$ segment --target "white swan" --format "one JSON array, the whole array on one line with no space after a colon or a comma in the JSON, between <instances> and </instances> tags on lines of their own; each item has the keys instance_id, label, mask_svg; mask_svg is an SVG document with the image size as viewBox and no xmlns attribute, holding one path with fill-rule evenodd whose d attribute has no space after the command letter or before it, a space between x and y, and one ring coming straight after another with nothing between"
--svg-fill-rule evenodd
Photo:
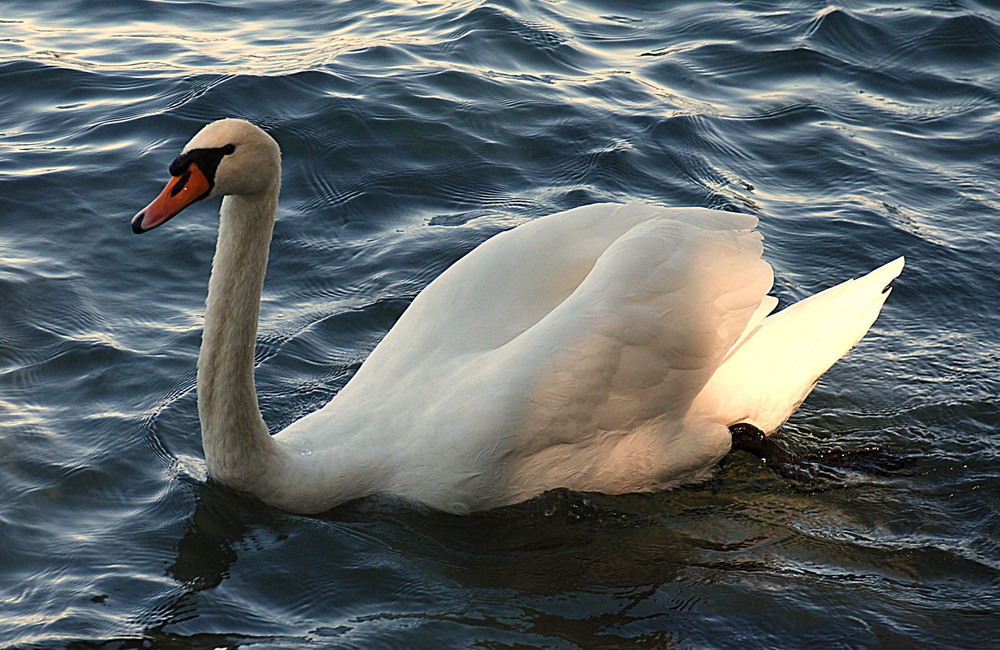
<instances>
[{"instance_id":1,"label":"white swan","mask_svg":"<svg viewBox=\"0 0 1000 650\"><path fill-rule=\"evenodd\" d=\"M228 118L203 127L169 168L173 177L159 197L132 219L134 232L152 230L198 199L222 194L219 235L209 286L197 380L198 404L209 476L288 512L317 513L354 498L380 493L459 514L523 501L552 488L619 493L656 490L705 477L734 444L728 427L745 422L767 433L776 430L798 406L824 371L861 339L881 310L890 283L903 269L903 257L769 316L778 301L766 295L773 282L753 216L698 208L667 209L639 204L588 205L532 221L488 240L433 281L417 297L343 390L327 405L271 437L259 412L254 385L254 351L261 293L280 186L280 150L274 139L248 122Z\"/></svg>"}]
</instances>

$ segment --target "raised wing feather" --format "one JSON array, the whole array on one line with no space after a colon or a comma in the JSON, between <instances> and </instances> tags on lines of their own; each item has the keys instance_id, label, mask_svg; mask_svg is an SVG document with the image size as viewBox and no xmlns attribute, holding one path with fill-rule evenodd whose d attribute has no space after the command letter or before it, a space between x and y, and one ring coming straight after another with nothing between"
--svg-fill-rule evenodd
<instances>
[{"instance_id":1,"label":"raised wing feather","mask_svg":"<svg viewBox=\"0 0 1000 650\"><path fill-rule=\"evenodd\" d=\"M527 393L531 400L518 441L519 454L556 444L577 444L612 431L626 433L664 415L678 421L759 310L773 280L770 266L761 259L761 236L751 230L757 224L753 216L695 208L657 210L657 215L629 229L606 249L573 293L509 345L519 348L512 358L523 358L536 365L535 384Z\"/></svg>"},{"instance_id":2,"label":"raised wing feather","mask_svg":"<svg viewBox=\"0 0 1000 650\"><path fill-rule=\"evenodd\" d=\"M395 376L418 364L440 363L467 354L494 350L509 342L536 324L576 290L609 245L634 226L650 218L659 209L644 205L594 204L547 216L492 237L453 265L424 289L366 361L352 384L361 385L368 373L388 373Z\"/></svg>"}]
</instances>

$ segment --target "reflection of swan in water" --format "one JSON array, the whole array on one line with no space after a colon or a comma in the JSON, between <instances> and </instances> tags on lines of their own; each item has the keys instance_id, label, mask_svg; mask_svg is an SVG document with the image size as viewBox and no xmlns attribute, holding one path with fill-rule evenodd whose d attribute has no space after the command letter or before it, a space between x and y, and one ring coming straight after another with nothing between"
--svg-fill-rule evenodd
<instances>
[{"instance_id":1,"label":"reflection of swan in water","mask_svg":"<svg viewBox=\"0 0 1000 650\"><path fill-rule=\"evenodd\" d=\"M263 281L280 186L280 148L265 132L242 120L221 120L200 130L169 168L173 178L160 196L132 219L133 231L144 232L161 224L198 199L223 194L219 238L210 281L198 375L198 400L207 465L211 477L291 512L316 513L360 496L381 493L457 513L515 503L552 488L618 493L659 489L705 476L734 443L759 452L760 433L773 431L796 409L822 373L864 336L888 295L887 284L902 271L903 258L769 316L778 301L766 295L773 281L752 216L697 208L666 209L642 205L591 205L539 219L492 238L435 279L415 300L345 388L326 406L271 437L257 408L253 356Z\"/></svg>"},{"instance_id":2,"label":"reflection of swan in water","mask_svg":"<svg viewBox=\"0 0 1000 650\"><path fill-rule=\"evenodd\" d=\"M256 636L247 630L247 607L266 617L256 621L267 626L267 612L308 611L308 636L316 634L316 622L337 622L336 627L323 627L319 637L331 645L366 645L358 639L386 638L401 617L414 616L433 627L435 618L413 613L426 603L418 593L415 602L395 587L445 580L465 612L472 608L488 614L496 611L494 602L482 593L516 593L515 602L531 603L535 595L554 595L586 589L624 589L630 599L655 598L659 588L682 579L691 565L728 572L745 547L735 539L747 533L743 520L726 527L727 515L705 530L692 531L689 527L692 501L704 507L705 499L687 491L660 496L655 512L646 512L647 500L614 501L557 490L526 503L460 517L421 509L408 509L377 499L360 500L309 522L273 510L212 483L191 484L192 477L184 477L185 493L194 497L194 508L186 519L160 531L170 540L181 522L184 533L173 541L174 557L167 559L166 575L173 580L149 585L153 592L133 604L126 647L136 646L135 633L150 647L212 647L277 643L276 638L301 638L291 622L290 637ZM402 593L387 612L380 597L386 593ZM361 594L361 602L344 606L344 593ZM376 598L378 615L371 615L365 595ZM711 496L712 504L735 503L726 496ZM593 622L595 638L600 638L603 625ZM609 545L620 547L616 553L605 552Z\"/></svg>"}]
</instances>

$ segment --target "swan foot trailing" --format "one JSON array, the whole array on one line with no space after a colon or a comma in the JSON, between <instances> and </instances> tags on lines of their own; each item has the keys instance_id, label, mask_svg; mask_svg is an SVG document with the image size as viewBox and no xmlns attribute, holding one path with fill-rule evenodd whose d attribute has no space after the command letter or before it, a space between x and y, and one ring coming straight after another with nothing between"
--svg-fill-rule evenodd
<instances>
[{"instance_id":1,"label":"swan foot trailing","mask_svg":"<svg viewBox=\"0 0 1000 650\"><path fill-rule=\"evenodd\" d=\"M202 128L169 167L171 180L157 198L132 218L132 231L144 234L200 200L222 195L218 239L209 282L197 379L198 408L208 476L287 511L316 514L353 499L379 494L449 512L467 513L521 502L553 489L614 494L660 490L706 478L733 447L755 451L774 465L794 465L768 437L796 410L823 373L863 337L877 317L905 261L900 257L855 280L848 280L772 314L778 300L767 295L774 280L753 215L696 208L665 208L637 203L588 205L532 220L483 242L423 289L343 389L328 404L271 436L259 411L254 384L254 354L264 279L281 181L281 152L274 139L249 122L226 118Z\"/></svg>"},{"instance_id":2,"label":"swan foot trailing","mask_svg":"<svg viewBox=\"0 0 1000 650\"><path fill-rule=\"evenodd\" d=\"M751 453L782 477L802 483L812 483L819 479L838 480L843 478L843 470L853 470L871 474L888 475L908 468L912 463L912 459L893 454L877 446L870 446L847 450L835 449L799 455L791 454L759 429L745 422L729 427L732 437L732 450Z\"/></svg>"}]
</instances>

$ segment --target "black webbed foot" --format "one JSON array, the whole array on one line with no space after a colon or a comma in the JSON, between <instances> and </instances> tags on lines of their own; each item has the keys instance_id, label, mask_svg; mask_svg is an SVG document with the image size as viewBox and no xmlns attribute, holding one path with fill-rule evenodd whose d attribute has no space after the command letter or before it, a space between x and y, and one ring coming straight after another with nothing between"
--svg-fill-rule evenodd
<instances>
[{"instance_id":1,"label":"black webbed foot","mask_svg":"<svg viewBox=\"0 0 1000 650\"><path fill-rule=\"evenodd\" d=\"M875 446L849 450L836 449L797 456L787 451L754 426L744 423L730 426L733 449L745 451L756 456L784 478L807 483L819 480L843 480L851 471L886 476L900 471L911 465L911 459L894 454Z\"/></svg>"}]
</instances>

